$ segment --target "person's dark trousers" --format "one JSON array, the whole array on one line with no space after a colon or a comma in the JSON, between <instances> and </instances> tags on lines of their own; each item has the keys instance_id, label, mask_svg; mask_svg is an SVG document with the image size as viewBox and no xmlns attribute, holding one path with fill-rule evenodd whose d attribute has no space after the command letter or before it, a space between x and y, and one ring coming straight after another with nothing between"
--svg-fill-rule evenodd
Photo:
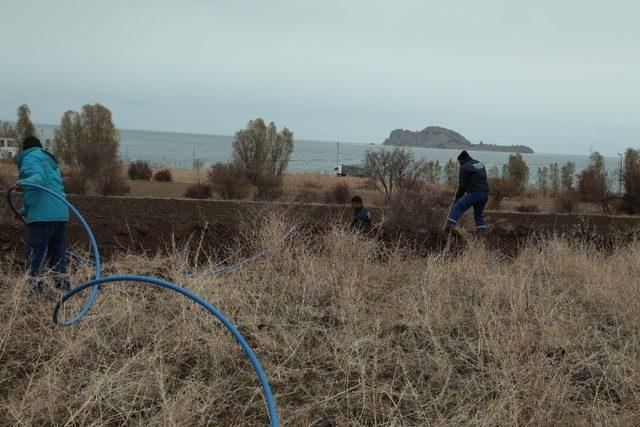
<instances>
[{"instance_id":1,"label":"person's dark trousers","mask_svg":"<svg viewBox=\"0 0 640 427\"><path fill-rule=\"evenodd\" d=\"M54 276L55 286L64 291L71 289L67 273L66 244L66 222L35 222L27 225L26 258L29 270L29 284L28 293L32 295L38 295L42 293L44 288L43 270L46 263L53 270Z\"/></svg>"},{"instance_id":2,"label":"person's dark trousers","mask_svg":"<svg viewBox=\"0 0 640 427\"><path fill-rule=\"evenodd\" d=\"M489 191L483 191L481 192L475 192L467 193L457 201L452 208L446 222L445 230L449 230L454 227L463 213L472 207L474 208L474 218L477 230L482 235L487 235L487 227L484 218L483 212L489 198Z\"/></svg>"}]
</instances>

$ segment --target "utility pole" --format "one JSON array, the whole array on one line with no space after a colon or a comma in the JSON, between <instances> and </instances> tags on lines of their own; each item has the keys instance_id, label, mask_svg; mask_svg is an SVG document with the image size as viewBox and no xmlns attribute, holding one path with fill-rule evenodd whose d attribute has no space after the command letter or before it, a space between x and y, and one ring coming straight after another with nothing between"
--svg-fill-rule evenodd
<instances>
[{"instance_id":1,"label":"utility pole","mask_svg":"<svg viewBox=\"0 0 640 427\"><path fill-rule=\"evenodd\" d=\"M336 159L336 166L339 166L339 148L340 144L341 143L337 142L337 146Z\"/></svg>"}]
</instances>

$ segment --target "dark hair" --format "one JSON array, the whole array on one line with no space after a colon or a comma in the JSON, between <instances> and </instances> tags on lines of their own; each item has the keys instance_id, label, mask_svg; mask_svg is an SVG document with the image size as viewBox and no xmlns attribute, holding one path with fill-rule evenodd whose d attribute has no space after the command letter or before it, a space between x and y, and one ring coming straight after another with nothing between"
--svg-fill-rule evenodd
<instances>
[{"instance_id":1,"label":"dark hair","mask_svg":"<svg viewBox=\"0 0 640 427\"><path fill-rule=\"evenodd\" d=\"M363 203L362 198L358 195L351 197L351 203L358 203L362 204Z\"/></svg>"},{"instance_id":2,"label":"dark hair","mask_svg":"<svg viewBox=\"0 0 640 427\"><path fill-rule=\"evenodd\" d=\"M462 151L458 157L457 158L458 161L464 161L470 158L470 155L466 152L468 151Z\"/></svg>"},{"instance_id":3,"label":"dark hair","mask_svg":"<svg viewBox=\"0 0 640 427\"><path fill-rule=\"evenodd\" d=\"M37 148L42 148L42 145L39 139L34 136L27 136L23 141L23 151L32 148L39 147Z\"/></svg>"}]
</instances>

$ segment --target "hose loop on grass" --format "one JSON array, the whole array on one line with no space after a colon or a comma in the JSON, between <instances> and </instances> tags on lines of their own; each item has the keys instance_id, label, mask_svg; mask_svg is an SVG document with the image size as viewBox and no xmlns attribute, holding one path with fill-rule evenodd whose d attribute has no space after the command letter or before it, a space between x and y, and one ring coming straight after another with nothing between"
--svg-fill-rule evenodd
<instances>
[{"instance_id":1,"label":"hose loop on grass","mask_svg":"<svg viewBox=\"0 0 640 427\"><path fill-rule=\"evenodd\" d=\"M253 367L260 381L267 406L271 426L279 426L276 403L266 376L259 361L243 336L231 322L218 310L204 299L185 288L173 283L156 278L134 275L123 275L100 278L101 270L101 262L97 242L90 227L80 213L66 198L43 186L18 182L9 188L7 195L9 205L26 225L26 221L19 214L11 199L11 194L17 185L28 187L47 192L66 205L78 219L87 232L92 248L95 272L94 279L79 285L67 292L55 306L53 312L53 322L66 327L78 322L87 315L96 299L101 284L108 283L133 283L144 284L162 287L178 293L190 299L200 305L218 320L232 334L243 350ZM59 312L63 304L75 295L87 288L91 288L91 293L83 308L76 316L69 320L63 321L59 320ZM210 274L220 274L240 267L254 259L260 259L266 255L267 249L256 256L228 267L216 270ZM285 236L285 241L295 229L295 226Z\"/></svg>"}]
</instances>

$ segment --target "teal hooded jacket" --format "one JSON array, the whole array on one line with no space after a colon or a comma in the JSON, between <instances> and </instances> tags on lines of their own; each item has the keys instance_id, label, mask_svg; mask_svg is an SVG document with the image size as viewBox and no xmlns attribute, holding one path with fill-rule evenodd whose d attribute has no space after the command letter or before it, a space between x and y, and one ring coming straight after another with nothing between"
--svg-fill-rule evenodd
<instances>
[{"instance_id":1,"label":"teal hooded jacket","mask_svg":"<svg viewBox=\"0 0 640 427\"><path fill-rule=\"evenodd\" d=\"M31 148L22 152L16 159L19 170L19 179L21 184L36 184L50 189L64 198L65 194L60 171L54 157L40 148ZM69 218L68 208L64 203L45 191L30 187L24 186L22 195L24 206L20 211L26 218L27 223L42 222L68 222Z\"/></svg>"}]
</instances>

